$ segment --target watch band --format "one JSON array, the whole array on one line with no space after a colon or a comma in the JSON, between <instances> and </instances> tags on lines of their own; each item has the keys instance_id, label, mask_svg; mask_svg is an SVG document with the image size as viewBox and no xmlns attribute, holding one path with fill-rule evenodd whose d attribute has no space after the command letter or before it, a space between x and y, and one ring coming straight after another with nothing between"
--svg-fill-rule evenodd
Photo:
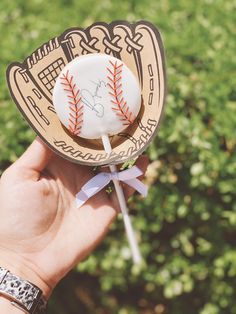
<instances>
[{"instance_id":1,"label":"watch band","mask_svg":"<svg viewBox=\"0 0 236 314\"><path fill-rule=\"evenodd\" d=\"M30 314L46 314L46 305L47 303L45 298L43 297L41 289L36 286L28 281L24 280L18 276L14 275L8 270L4 268L0 267L0 294L11 300L11 302L13 305Z\"/></svg>"}]
</instances>

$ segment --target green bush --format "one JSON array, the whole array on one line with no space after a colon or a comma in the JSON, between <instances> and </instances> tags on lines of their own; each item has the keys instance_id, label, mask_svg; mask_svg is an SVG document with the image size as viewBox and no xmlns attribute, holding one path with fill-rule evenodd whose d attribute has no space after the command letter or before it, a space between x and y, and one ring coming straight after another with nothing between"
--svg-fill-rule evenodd
<instances>
[{"instance_id":1,"label":"green bush","mask_svg":"<svg viewBox=\"0 0 236 314\"><path fill-rule=\"evenodd\" d=\"M63 0L57 1L35 0L28 1L18 0L12 1L0 0L0 25L1 29L0 54L0 103L1 107L0 122L1 129L0 140L0 172L21 154L34 137L33 133L22 119L9 95L5 80L5 69L10 62L23 59L43 42L73 26L85 27L95 21L109 22L116 19L126 19L133 21L144 19L151 21L160 28L165 44L167 61L168 93L165 116L158 135L148 151L151 161L146 181L151 185L148 197L144 200L132 199L129 204L134 225L138 233L141 249L146 262L142 267L133 266L129 259L129 252L121 218L114 224L111 231L99 248L58 286L50 303L50 313L65 314L81 313L158 314L166 313L177 314L189 313L194 314L236 314L235 290L236 286L236 208L235 195L236 177L235 137L236 117L236 81L235 0L201 0L197 1L177 0L125 0L121 1L101 0Z\"/></svg>"}]
</instances>

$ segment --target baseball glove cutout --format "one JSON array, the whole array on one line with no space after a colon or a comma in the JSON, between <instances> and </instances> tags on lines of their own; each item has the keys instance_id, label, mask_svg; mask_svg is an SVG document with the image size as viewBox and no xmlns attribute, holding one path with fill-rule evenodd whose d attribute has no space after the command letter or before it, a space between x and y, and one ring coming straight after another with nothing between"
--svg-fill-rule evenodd
<instances>
[{"instance_id":1,"label":"baseball glove cutout","mask_svg":"<svg viewBox=\"0 0 236 314\"><path fill-rule=\"evenodd\" d=\"M118 21L110 24L96 23L85 29L75 28L67 30L61 35L50 40L41 46L21 63L15 62L10 65L7 70L7 81L13 99L24 117L35 131L50 147L55 152L70 161L91 166L107 164L118 164L135 157L142 153L150 143L158 128L163 110L166 87L163 44L158 30L148 22L142 21L132 24L125 21ZM83 78L76 77L69 65L83 57L85 63L89 60L88 56L103 59L105 66L94 65L91 69L95 80L89 79L89 86L83 84ZM102 133L109 134L113 152L107 154L100 139ZM58 93L62 96L63 91L63 104L53 101L53 97ZM100 81L94 74L98 68L102 73ZM124 95L119 94L120 83L122 86ZM123 75L121 79L116 73ZM83 127L89 123L90 127ZM92 117L94 118L89 118L88 111ZM105 99L107 104L102 103ZM131 84L129 88L125 87Z\"/></svg>"}]
</instances>

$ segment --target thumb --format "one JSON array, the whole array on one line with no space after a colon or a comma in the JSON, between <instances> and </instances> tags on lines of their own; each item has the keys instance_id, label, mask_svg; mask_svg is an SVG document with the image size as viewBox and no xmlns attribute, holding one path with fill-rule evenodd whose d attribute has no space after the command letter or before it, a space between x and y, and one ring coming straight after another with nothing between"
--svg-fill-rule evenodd
<instances>
[{"instance_id":1,"label":"thumb","mask_svg":"<svg viewBox=\"0 0 236 314\"><path fill-rule=\"evenodd\" d=\"M53 153L42 141L38 136L33 142L18 160L16 161L15 166L22 167L39 173L44 170L47 165L52 157Z\"/></svg>"}]
</instances>

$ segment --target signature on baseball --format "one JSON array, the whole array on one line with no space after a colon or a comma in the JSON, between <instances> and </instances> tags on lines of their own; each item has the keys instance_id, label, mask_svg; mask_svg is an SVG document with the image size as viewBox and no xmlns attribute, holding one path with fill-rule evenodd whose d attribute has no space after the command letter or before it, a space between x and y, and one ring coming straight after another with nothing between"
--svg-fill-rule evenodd
<instances>
[{"instance_id":1,"label":"signature on baseball","mask_svg":"<svg viewBox=\"0 0 236 314\"><path fill-rule=\"evenodd\" d=\"M82 103L92 110L96 112L96 116L100 118L102 118L104 115L104 106L102 105L102 101L107 93L107 85L105 81L99 79L97 82L91 81L95 86L95 91L93 92L87 89L82 89L81 91Z\"/></svg>"}]
</instances>

